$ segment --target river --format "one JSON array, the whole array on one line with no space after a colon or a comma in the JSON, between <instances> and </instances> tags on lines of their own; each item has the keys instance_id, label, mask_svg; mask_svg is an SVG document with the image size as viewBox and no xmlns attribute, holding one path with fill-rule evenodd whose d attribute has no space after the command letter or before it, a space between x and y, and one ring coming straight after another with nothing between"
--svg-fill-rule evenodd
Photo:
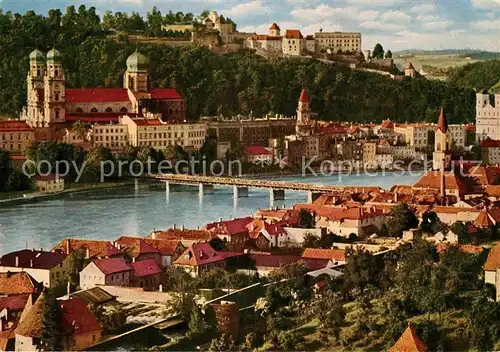
<instances>
[{"instance_id":1,"label":"river","mask_svg":"<svg viewBox=\"0 0 500 352\"><path fill-rule=\"evenodd\" d=\"M175 225L196 228L221 218L226 219L252 215L260 208L268 208L270 203L268 190L249 189L249 197L234 201L232 188L216 187L200 199L197 187L177 187L168 197L163 187L154 188L142 187L138 190L131 188L113 189L66 195L59 198L38 202L12 206L0 207L0 255L25 248L41 248L48 250L64 238L71 237L83 239L113 240L122 235L146 235L155 229L166 229ZM301 177L282 177L281 179L288 181L349 186L377 186L388 189L397 184L406 185L414 184L424 172L414 170L411 174L391 173L390 172L353 175L338 175L318 177L311 176ZM284 201L276 201L273 206L290 206L299 202L306 202L308 195L304 192L287 192Z\"/></svg>"}]
</instances>

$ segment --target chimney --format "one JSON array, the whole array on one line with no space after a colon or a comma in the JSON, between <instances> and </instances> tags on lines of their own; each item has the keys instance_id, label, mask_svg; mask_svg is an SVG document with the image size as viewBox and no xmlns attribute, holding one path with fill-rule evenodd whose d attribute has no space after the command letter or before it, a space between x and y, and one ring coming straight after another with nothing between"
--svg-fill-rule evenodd
<instances>
[{"instance_id":1,"label":"chimney","mask_svg":"<svg viewBox=\"0 0 500 352\"><path fill-rule=\"evenodd\" d=\"M90 252L89 248L86 248L85 253L85 258L88 259L90 258Z\"/></svg>"},{"instance_id":2,"label":"chimney","mask_svg":"<svg viewBox=\"0 0 500 352\"><path fill-rule=\"evenodd\" d=\"M19 258L17 255L15 258L15 266L18 267L19 267Z\"/></svg>"},{"instance_id":3,"label":"chimney","mask_svg":"<svg viewBox=\"0 0 500 352\"><path fill-rule=\"evenodd\" d=\"M163 292L163 286L161 283L159 286L159 292Z\"/></svg>"},{"instance_id":4,"label":"chimney","mask_svg":"<svg viewBox=\"0 0 500 352\"><path fill-rule=\"evenodd\" d=\"M68 299L71 293L71 286L69 281L68 279L67 286L67 291Z\"/></svg>"},{"instance_id":5,"label":"chimney","mask_svg":"<svg viewBox=\"0 0 500 352\"><path fill-rule=\"evenodd\" d=\"M69 255L71 254L71 239L68 238L66 241L66 254Z\"/></svg>"},{"instance_id":6,"label":"chimney","mask_svg":"<svg viewBox=\"0 0 500 352\"><path fill-rule=\"evenodd\" d=\"M33 267L33 261L34 260L30 259L30 267Z\"/></svg>"},{"instance_id":7,"label":"chimney","mask_svg":"<svg viewBox=\"0 0 500 352\"><path fill-rule=\"evenodd\" d=\"M182 231L186 230L185 229L184 225L182 225L181 228Z\"/></svg>"},{"instance_id":8,"label":"chimney","mask_svg":"<svg viewBox=\"0 0 500 352\"><path fill-rule=\"evenodd\" d=\"M173 227L174 231L176 228L176 224L174 222Z\"/></svg>"},{"instance_id":9,"label":"chimney","mask_svg":"<svg viewBox=\"0 0 500 352\"><path fill-rule=\"evenodd\" d=\"M152 239L156 239L156 232L153 232L151 236Z\"/></svg>"},{"instance_id":10,"label":"chimney","mask_svg":"<svg viewBox=\"0 0 500 352\"><path fill-rule=\"evenodd\" d=\"M398 199L398 195L397 192L394 192L394 203L397 203Z\"/></svg>"}]
</instances>

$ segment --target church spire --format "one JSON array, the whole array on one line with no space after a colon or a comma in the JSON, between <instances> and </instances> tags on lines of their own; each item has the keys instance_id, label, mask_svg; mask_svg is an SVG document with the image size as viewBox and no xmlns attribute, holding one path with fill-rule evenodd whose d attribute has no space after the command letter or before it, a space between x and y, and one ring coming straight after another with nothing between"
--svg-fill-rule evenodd
<instances>
[{"instance_id":1,"label":"church spire","mask_svg":"<svg viewBox=\"0 0 500 352\"><path fill-rule=\"evenodd\" d=\"M440 131L446 134L448 130L448 125L446 116L443 107L441 107L440 113L438 121L436 128L437 129L442 130Z\"/></svg>"}]
</instances>

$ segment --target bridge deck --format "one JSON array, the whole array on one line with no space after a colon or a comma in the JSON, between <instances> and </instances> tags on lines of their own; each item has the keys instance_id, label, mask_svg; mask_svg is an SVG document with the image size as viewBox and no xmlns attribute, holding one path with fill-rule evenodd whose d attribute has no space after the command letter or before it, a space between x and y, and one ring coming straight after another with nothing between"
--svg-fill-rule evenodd
<instances>
[{"instance_id":1,"label":"bridge deck","mask_svg":"<svg viewBox=\"0 0 500 352\"><path fill-rule=\"evenodd\" d=\"M168 181L175 184L193 185L206 184L222 186L230 186L267 189L282 190L305 191L318 192L325 193L348 189L361 191L361 192L369 190L380 190L380 187L347 186L315 184L311 184L287 181L262 180L241 178L223 177L203 176L179 174L163 174L161 175L144 176L146 178L155 179L163 181Z\"/></svg>"}]
</instances>

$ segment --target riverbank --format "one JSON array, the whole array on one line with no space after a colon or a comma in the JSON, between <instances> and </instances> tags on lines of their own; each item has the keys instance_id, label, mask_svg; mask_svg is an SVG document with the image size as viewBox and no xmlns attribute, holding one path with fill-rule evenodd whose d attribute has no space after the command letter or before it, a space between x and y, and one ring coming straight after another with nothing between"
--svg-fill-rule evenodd
<instances>
[{"instance_id":1,"label":"riverbank","mask_svg":"<svg viewBox=\"0 0 500 352\"><path fill-rule=\"evenodd\" d=\"M89 192L127 187L133 186L134 182L133 180L128 180L121 182L109 182L93 184L84 184L74 183L69 185L64 191L55 193L27 192L14 192L12 197L1 199L0 197L0 207L18 205L37 202L54 199L65 196L65 195Z\"/></svg>"}]
</instances>

